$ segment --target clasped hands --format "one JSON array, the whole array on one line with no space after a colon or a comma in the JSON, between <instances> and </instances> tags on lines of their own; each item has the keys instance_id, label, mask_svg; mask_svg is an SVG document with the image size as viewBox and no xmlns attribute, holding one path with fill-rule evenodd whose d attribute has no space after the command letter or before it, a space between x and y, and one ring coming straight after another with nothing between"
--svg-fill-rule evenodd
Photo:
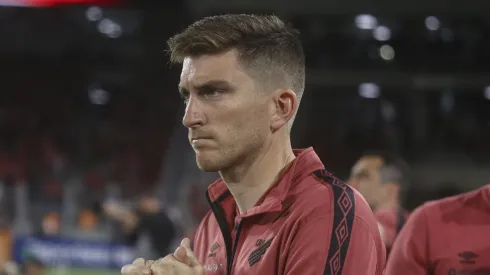
<instances>
[{"instance_id":1,"label":"clasped hands","mask_svg":"<svg viewBox=\"0 0 490 275\"><path fill-rule=\"evenodd\" d=\"M190 247L190 240L186 238L182 240L181 244L174 253L155 261L149 260L145 261L142 257L137 259L131 264L125 265L121 270L122 275L204 275L204 269L194 254Z\"/></svg>"}]
</instances>

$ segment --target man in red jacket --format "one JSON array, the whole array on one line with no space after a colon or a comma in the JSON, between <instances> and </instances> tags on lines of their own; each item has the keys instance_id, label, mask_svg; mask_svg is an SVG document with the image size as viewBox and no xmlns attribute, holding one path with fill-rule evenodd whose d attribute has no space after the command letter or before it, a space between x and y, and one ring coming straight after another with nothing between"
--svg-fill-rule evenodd
<instances>
[{"instance_id":1,"label":"man in red jacket","mask_svg":"<svg viewBox=\"0 0 490 275\"><path fill-rule=\"evenodd\" d=\"M414 211L397 238L392 249L386 269L385 275L427 275L490 274L490 184L475 191L426 203Z\"/></svg>"},{"instance_id":2,"label":"man in red jacket","mask_svg":"<svg viewBox=\"0 0 490 275\"><path fill-rule=\"evenodd\" d=\"M358 190L364 197L373 210L376 217L382 238L386 246L388 254L390 251L396 236L402 228L409 213L402 208L401 201L408 188L409 183L408 164L399 157L385 152L377 151L372 151L364 154L356 163L353 167L349 181L349 184Z\"/></svg>"},{"instance_id":3,"label":"man in red jacket","mask_svg":"<svg viewBox=\"0 0 490 275\"><path fill-rule=\"evenodd\" d=\"M152 274L157 275L182 274L259 274L318 275L322 274L365 275L382 274L385 262L385 251L374 216L361 195L325 171L321 161L312 149L292 151L290 139L290 131L304 89L305 73L305 59L298 32L274 16L224 15L206 18L195 23L169 41L172 62L184 62L179 87L186 106L183 123L189 130L189 140L195 152L198 166L202 171L219 171L221 178L209 187L207 196L211 209L199 226L194 242L194 254L186 238L174 254L153 262L140 259L133 264L123 267L122 274Z\"/></svg>"}]
</instances>

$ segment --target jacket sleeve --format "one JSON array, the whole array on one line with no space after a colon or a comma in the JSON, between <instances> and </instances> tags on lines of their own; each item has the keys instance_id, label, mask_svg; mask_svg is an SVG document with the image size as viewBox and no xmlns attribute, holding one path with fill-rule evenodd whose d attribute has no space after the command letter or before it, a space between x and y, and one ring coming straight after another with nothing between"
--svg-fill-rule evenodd
<instances>
[{"instance_id":1,"label":"jacket sleeve","mask_svg":"<svg viewBox=\"0 0 490 275\"><path fill-rule=\"evenodd\" d=\"M302 224L296 231L293 239L287 251L288 254L286 260L285 269L282 274L289 275L295 275L299 274L306 275L338 274L347 275L354 275L363 274L376 275L381 274L380 270L377 266L378 261L375 243L370 231L364 225L347 228L348 232L332 231L332 216L312 219ZM348 233L350 238L346 239L340 245L337 241L339 234Z\"/></svg>"},{"instance_id":2,"label":"jacket sleeve","mask_svg":"<svg viewBox=\"0 0 490 275\"><path fill-rule=\"evenodd\" d=\"M425 275L429 274L428 268L427 233L427 218L424 209L424 205L415 210L409 218L397 237L392 248L385 272L385 275Z\"/></svg>"}]
</instances>

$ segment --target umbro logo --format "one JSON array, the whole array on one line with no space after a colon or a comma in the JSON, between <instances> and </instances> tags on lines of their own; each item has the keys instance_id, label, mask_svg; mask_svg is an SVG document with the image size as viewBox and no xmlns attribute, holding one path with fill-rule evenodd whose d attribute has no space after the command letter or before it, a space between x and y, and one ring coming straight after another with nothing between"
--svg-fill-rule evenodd
<instances>
[{"instance_id":1,"label":"umbro logo","mask_svg":"<svg viewBox=\"0 0 490 275\"><path fill-rule=\"evenodd\" d=\"M222 246L218 245L220 244L218 243L217 242L213 244L210 249L210 255L209 253L208 257L216 257L216 250Z\"/></svg>"},{"instance_id":2,"label":"umbro logo","mask_svg":"<svg viewBox=\"0 0 490 275\"><path fill-rule=\"evenodd\" d=\"M475 261L479 256L479 255L473 252L469 251L466 251L459 253L458 256L460 259L460 261L459 262L463 264L475 264L476 261Z\"/></svg>"},{"instance_id":3,"label":"umbro logo","mask_svg":"<svg viewBox=\"0 0 490 275\"><path fill-rule=\"evenodd\" d=\"M248 260L250 267L251 267L257 263L265 253L267 249L268 248L269 248L272 242L273 238L270 239L266 241L262 239L257 240L256 244L257 248L253 251L252 252L249 257Z\"/></svg>"}]
</instances>

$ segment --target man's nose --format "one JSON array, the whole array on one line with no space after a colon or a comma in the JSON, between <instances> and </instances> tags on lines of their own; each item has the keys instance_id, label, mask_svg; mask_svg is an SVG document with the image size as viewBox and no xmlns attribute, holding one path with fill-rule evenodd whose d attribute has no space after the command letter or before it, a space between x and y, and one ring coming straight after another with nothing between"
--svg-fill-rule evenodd
<instances>
[{"instance_id":1,"label":"man's nose","mask_svg":"<svg viewBox=\"0 0 490 275\"><path fill-rule=\"evenodd\" d=\"M184 116L182 122L185 127L190 128L195 128L195 127L203 125L205 121L205 117L202 111L202 106L200 106L199 102L195 100L195 99L191 97L188 101L186 107Z\"/></svg>"}]
</instances>

